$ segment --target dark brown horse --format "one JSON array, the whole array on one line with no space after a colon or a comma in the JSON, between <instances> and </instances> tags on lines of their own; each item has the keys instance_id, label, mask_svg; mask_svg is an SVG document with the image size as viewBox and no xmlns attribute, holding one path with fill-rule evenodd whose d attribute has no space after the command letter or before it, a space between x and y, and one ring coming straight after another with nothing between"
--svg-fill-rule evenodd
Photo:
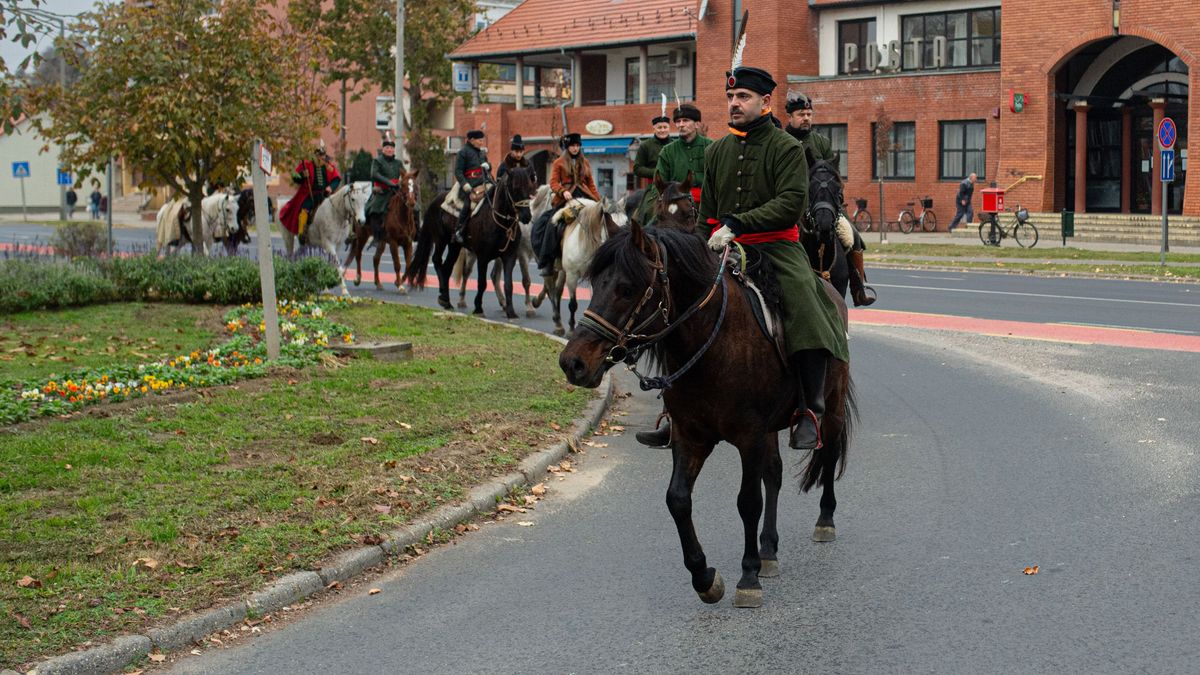
<instances>
[{"instance_id":1,"label":"dark brown horse","mask_svg":"<svg viewBox=\"0 0 1200 675\"><path fill-rule=\"evenodd\" d=\"M384 220L384 240L378 243L373 259L375 285L377 289L382 290L379 267L385 246L390 251L396 276L396 285L400 294L408 293L403 281L398 251L399 247L404 249L405 272L411 272L412 251L413 243L417 236L418 224L418 170L401 174L398 186L389 199ZM353 259L356 264L355 287L361 284L361 264L362 252L373 234L368 223L356 223L354 240L345 264L347 268Z\"/></svg>"},{"instance_id":2,"label":"dark brown horse","mask_svg":"<svg viewBox=\"0 0 1200 675\"><path fill-rule=\"evenodd\" d=\"M841 297L845 297L849 282L849 269L845 249L836 232L837 222L844 199L840 172L836 161L819 160L811 163L809 169L809 208L803 219L801 242L808 254L810 265L837 290Z\"/></svg>"},{"instance_id":3,"label":"dark brown horse","mask_svg":"<svg viewBox=\"0 0 1200 675\"><path fill-rule=\"evenodd\" d=\"M513 306L513 269L519 254L521 231L519 217L521 208L532 198L537 187L533 168L517 167L508 171L492 186L479 210L468 221L464 245L476 256L477 286L473 314L483 315L482 301L487 288L487 266L492 260L499 259L503 267L505 304L504 309L507 318L518 318ZM441 207L446 195L441 193L427 209L425 222L420 232L413 260L406 270L405 281L417 288L424 288L428 263L433 260L439 283L438 303L445 309L452 309L449 294L449 283L455 263L463 246L453 242L453 232L457 224L456 219ZM464 271L464 285L470 272Z\"/></svg>"},{"instance_id":4,"label":"dark brown horse","mask_svg":"<svg viewBox=\"0 0 1200 675\"><path fill-rule=\"evenodd\" d=\"M786 370L772 342L758 326L749 301L723 257L718 261L699 237L667 229L644 230L636 224L610 238L597 253L589 273L594 293L588 311L560 356L560 366L572 384L596 388L607 370L617 363L635 364L643 354L662 371L659 378L640 376L643 389L660 388L673 424L673 467L666 500L678 531L693 588L704 602L716 603L725 593L720 573L708 566L692 522L692 493L698 474L717 443L727 440L738 449L743 467L737 504L744 527L744 557L733 605L753 608L762 604L760 578L778 575L777 503L783 475L777 432L787 428L798 402L794 376ZM801 490L807 491L820 481L823 487L814 541L832 541L835 537L833 517L836 503L833 486L849 446L854 405L848 364L831 358L826 383L827 412L821 429L823 446L811 455L801 477ZM764 518L760 536L757 530L760 516Z\"/></svg>"},{"instance_id":5,"label":"dark brown horse","mask_svg":"<svg viewBox=\"0 0 1200 675\"><path fill-rule=\"evenodd\" d=\"M695 231L698 218L698 210L691 194L693 175L690 171L683 182L666 182L656 173L655 184L659 195L655 207L655 218L654 227L662 229L673 229L690 233Z\"/></svg>"}]
</instances>

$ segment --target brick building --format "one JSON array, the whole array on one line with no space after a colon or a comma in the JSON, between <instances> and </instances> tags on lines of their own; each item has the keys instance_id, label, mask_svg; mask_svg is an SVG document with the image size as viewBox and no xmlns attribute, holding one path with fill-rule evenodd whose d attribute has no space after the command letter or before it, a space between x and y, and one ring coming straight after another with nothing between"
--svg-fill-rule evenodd
<instances>
[{"instance_id":1,"label":"brick building","mask_svg":"<svg viewBox=\"0 0 1200 675\"><path fill-rule=\"evenodd\" d=\"M485 124L489 147L503 150L513 132L538 139L545 151L563 127L583 133L599 181L617 197L624 193L620 146L647 132L657 93L668 88L698 102L715 137L724 132L724 75L743 8L751 9L746 63L767 68L781 84L775 102L781 115L786 91L804 91L817 103L816 121L841 155L847 198L863 197L877 205L881 175L885 186L884 211L890 219L907 202L929 194L948 223L957 181L973 170L984 182L1012 188L1007 199L1036 211L1070 209L1082 212L1159 213L1162 207L1154 129L1164 115L1177 122L1176 180L1166 195L1168 212L1200 216L1200 176L1187 173L1187 131L1200 113L1187 98L1200 41L1191 27L1200 24L1200 5L1190 0L1004 0L965 0L645 0L613 4L570 0L529 0L450 54L456 62L518 65L525 81L546 76L533 69L553 69L568 84L569 98L542 101L457 103L455 135ZM877 144L874 137L881 116L892 122L885 142Z\"/></svg>"}]
</instances>

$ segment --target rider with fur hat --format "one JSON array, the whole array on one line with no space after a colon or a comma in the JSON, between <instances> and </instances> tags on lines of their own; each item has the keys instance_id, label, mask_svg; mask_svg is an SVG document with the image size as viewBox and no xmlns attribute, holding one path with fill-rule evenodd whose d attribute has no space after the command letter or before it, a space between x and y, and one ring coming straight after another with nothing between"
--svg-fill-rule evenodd
<instances>
[{"instance_id":1,"label":"rider with fur hat","mask_svg":"<svg viewBox=\"0 0 1200 675\"><path fill-rule=\"evenodd\" d=\"M519 167L530 168L530 161L524 157L525 147L521 136L518 134L513 136L510 145L510 150L497 170L497 181L501 178L511 169Z\"/></svg>"},{"instance_id":2,"label":"rider with fur hat","mask_svg":"<svg viewBox=\"0 0 1200 675\"><path fill-rule=\"evenodd\" d=\"M366 222L376 240L383 239L383 225L390 198L398 187L400 177L405 172L401 161L396 155L396 145L389 133L382 142L380 152L372 161L371 168L372 193L365 208Z\"/></svg>"},{"instance_id":3,"label":"rider with fur hat","mask_svg":"<svg viewBox=\"0 0 1200 675\"><path fill-rule=\"evenodd\" d=\"M539 271L545 278L552 274L560 243L558 235L550 225L553 216L573 199L584 198L599 201L599 191L594 180L590 164L583 154L581 135L577 133L568 133L563 137L562 144L566 151L555 160L551 169L549 183L553 195L552 208L543 213L532 225L531 242L537 255Z\"/></svg>"},{"instance_id":4,"label":"rider with fur hat","mask_svg":"<svg viewBox=\"0 0 1200 675\"><path fill-rule=\"evenodd\" d=\"M832 149L831 142L821 134L812 130L812 120L814 112L812 100L804 93L790 94L786 106L789 122L784 129L805 147L807 161L809 165L818 160L833 162L837 160L837 155ZM866 306L875 303L874 289L868 294L866 285L863 258L864 243L843 213L839 211L836 229L839 238L845 248L849 270L849 283L854 306Z\"/></svg>"},{"instance_id":5,"label":"rider with fur hat","mask_svg":"<svg viewBox=\"0 0 1200 675\"><path fill-rule=\"evenodd\" d=\"M285 206L280 215L282 224L290 231L296 234L304 246L306 228L316 210L324 199L338 189L341 183L341 177L326 152L323 139L314 152L313 159L301 161L291 175L291 179L297 187L297 192Z\"/></svg>"},{"instance_id":6,"label":"rider with fur hat","mask_svg":"<svg viewBox=\"0 0 1200 675\"><path fill-rule=\"evenodd\" d=\"M463 203L454 237L456 243L463 243L466 225L470 217L472 208L470 196L473 189L487 182L491 182L490 167L486 160L485 136L482 130L472 130L467 133L467 141L458 152L454 172L454 176L460 187L459 193Z\"/></svg>"}]
</instances>

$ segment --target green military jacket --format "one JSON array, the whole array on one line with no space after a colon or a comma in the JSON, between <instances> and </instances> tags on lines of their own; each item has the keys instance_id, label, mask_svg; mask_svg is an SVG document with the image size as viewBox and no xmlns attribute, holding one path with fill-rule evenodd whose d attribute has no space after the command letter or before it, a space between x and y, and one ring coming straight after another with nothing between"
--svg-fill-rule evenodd
<instances>
[{"instance_id":1,"label":"green military jacket","mask_svg":"<svg viewBox=\"0 0 1200 675\"><path fill-rule=\"evenodd\" d=\"M665 141L660 141L655 135L641 141L634 162L634 172L637 177L653 180L659 155L664 148L673 141L670 137Z\"/></svg>"},{"instance_id":2,"label":"green military jacket","mask_svg":"<svg viewBox=\"0 0 1200 675\"><path fill-rule=\"evenodd\" d=\"M388 201L392 193L392 181L399 179L404 171L402 163L398 158L394 157L390 159L379 153L372 161L371 170L371 179L373 183L373 190L365 209L365 216L386 215Z\"/></svg>"},{"instance_id":3,"label":"green military jacket","mask_svg":"<svg viewBox=\"0 0 1200 675\"><path fill-rule=\"evenodd\" d=\"M682 182L691 171L693 176L692 187L702 189L704 177L704 158L706 149L712 144L712 140L698 133L690 144L681 137L665 146L659 154L655 173L661 176L665 182ZM637 213L637 221L645 227L653 224L655 205L660 193L652 182L645 191Z\"/></svg>"},{"instance_id":4,"label":"green military jacket","mask_svg":"<svg viewBox=\"0 0 1200 675\"><path fill-rule=\"evenodd\" d=\"M457 154L454 172L455 179L460 183L467 183L473 188L477 187L490 178L490 171L483 168L486 158L483 152L473 146L468 142L461 147Z\"/></svg>"},{"instance_id":5,"label":"green military jacket","mask_svg":"<svg viewBox=\"0 0 1200 675\"><path fill-rule=\"evenodd\" d=\"M700 207L701 227L705 236L720 225L720 217L732 215L741 223L735 233L740 236L785 231L796 226L796 215L807 210L808 174L803 145L764 119L741 137L732 133L716 141L708 148L705 158L705 178ZM788 353L809 349L825 349L835 358L848 361L846 330L837 307L825 292L799 241L781 240L751 245L770 260L782 289L782 318Z\"/></svg>"},{"instance_id":6,"label":"green military jacket","mask_svg":"<svg viewBox=\"0 0 1200 675\"><path fill-rule=\"evenodd\" d=\"M792 130L789 126L788 133L798 140L805 149L807 157L810 161L822 160L827 161L832 161L836 159L836 153L833 152L831 142L821 134L811 130L807 132Z\"/></svg>"}]
</instances>

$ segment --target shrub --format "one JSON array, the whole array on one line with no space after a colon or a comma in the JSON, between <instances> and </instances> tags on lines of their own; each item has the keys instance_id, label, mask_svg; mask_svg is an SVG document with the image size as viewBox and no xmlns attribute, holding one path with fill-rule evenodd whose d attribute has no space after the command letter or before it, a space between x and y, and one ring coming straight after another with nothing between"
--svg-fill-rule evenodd
<instances>
[{"instance_id":1,"label":"shrub","mask_svg":"<svg viewBox=\"0 0 1200 675\"><path fill-rule=\"evenodd\" d=\"M190 303L239 304L261 302L261 289L257 262L243 258L211 258L180 256L157 260L152 255L103 261L84 259L69 263L45 259L0 261L0 314L117 301L145 300ZM293 262L278 257L274 259L277 298L293 300L311 297L339 283L337 268L321 258L306 258Z\"/></svg>"},{"instance_id":2,"label":"shrub","mask_svg":"<svg viewBox=\"0 0 1200 675\"><path fill-rule=\"evenodd\" d=\"M118 299L116 285L104 276L96 264L87 258L75 262L47 259L35 259L23 260L0 260L0 315L35 310L109 302Z\"/></svg>"},{"instance_id":3,"label":"shrub","mask_svg":"<svg viewBox=\"0 0 1200 675\"><path fill-rule=\"evenodd\" d=\"M107 231L105 226L98 221L72 221L58 225L50 239L50 243L57 255L63 256L73 259L80 257L94 257L107 251Z\"/></svg>"}]
</instances>

